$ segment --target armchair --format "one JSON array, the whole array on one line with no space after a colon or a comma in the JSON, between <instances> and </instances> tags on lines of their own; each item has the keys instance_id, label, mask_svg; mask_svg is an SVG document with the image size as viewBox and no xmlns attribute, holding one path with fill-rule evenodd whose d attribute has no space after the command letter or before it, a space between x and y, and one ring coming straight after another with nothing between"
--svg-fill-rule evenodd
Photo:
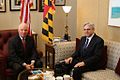
<instances>
[{"instance_id":1,"label":"armchair","mask_svg":"<svg viewBox=\"0 0 120 80\"><path fill-rule=\"evenodd\" d=\"M9 39L17 34L17 30L1 30L0 33L0 67L1 65L0 72L1 72L0 75L0 79L5 80L7 80L5 79L9 76L13 76L11 75L13 74L11 69L7 69L7 65L6 61L7 63L7 58L9 54L8 53L8 46L7 48L8 44L9 43L7 43ZM7 76L7 77L6 78L6 76Z\"/></svg>"},{"instance_id":2,"label":"armchair","mask_svg":"<svg viewBox=\"0 0 120 80\"><path fill-rule=\"evenodd\" d=\"M54 65L58 62L72 55L72 54L75 50L75 46L76 42L74 41L69 41L65 42L58 42L53 45L49 44L45 44L45 67L47 68L48 65L50 68L54 68Z\"/></svg>"}]
</instances>

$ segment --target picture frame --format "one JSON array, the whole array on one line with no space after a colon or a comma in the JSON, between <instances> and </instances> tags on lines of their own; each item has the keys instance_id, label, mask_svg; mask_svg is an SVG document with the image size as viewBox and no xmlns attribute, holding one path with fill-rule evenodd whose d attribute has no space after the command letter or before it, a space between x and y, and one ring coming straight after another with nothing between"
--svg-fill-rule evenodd
<instances>
[{"instance_id":1,"label":"picture frame","mask_svg":"<svg viewBox=\"0 0 120 80\"><path fill-rule=\"evenodd\" d=\"M108 25L112 26L116 26L120 27L120 0L109 0L109 12L108 16L109 14L108 19Z\"/></svg>"},{"instance_id":2,"label":"picture frame","mask_svg":"<svg viewBox=\"0 0 120 80\"><path fill-rule=\"evenodd\" d=\"M9 4L10 2L10 11L20 11L20 0L10 0ZM32 11L36 11L37 9L37 0L33 0L33 5L30 10Z\"/></svg>"},{"instance_id":3,"label":"picture frame","mask_svg":"<svg viewBox=\"0 0 120 80\"><path fill-rule=\"evenodd\" d=\"M64 6L66 4L66 0L55 0L55 6Z\"/></svg>"},{"instance_id":4,"label":"picture frame","mask_svg":"<svg viewBox=\"0 0 120 80\"><path fill-rule=\"evenodd\" d=\"M0 0L0 12L6 12L6 0Z\"/></svg>"},{"instance_id":5,"label":"picture frame","mask_svg":"<svg viewBox=\"0 0 120 80\"><path fill-rule=\"evenodd\" d=\"M38 10L39 12L43 12L44 8L44 0L37 0L39 1L38 4Z\"/></svg>"}]
</instances>

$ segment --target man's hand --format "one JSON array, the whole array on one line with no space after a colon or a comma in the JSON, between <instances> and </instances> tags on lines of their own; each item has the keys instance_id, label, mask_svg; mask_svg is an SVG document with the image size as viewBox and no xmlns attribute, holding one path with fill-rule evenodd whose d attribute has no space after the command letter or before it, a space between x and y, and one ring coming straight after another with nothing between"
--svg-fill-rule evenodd
<instances>
[{"instance_id":1,"label":"man's hand","mask_svg":"<svg viewBox=\"0 0 120 80\"><path fill-rule=\"evenodd\" d=\"M26 64L25 67L27 70L31 70L34 69L34 65L28 64Z\"/></svg>"},{"instance_id":2,"label":"man's hand","mask_svg":"<svg viewBox=\"0 0 120 80\"><path fill-rule=\"evenodd\" d=\"M34 67L35 60L31 60L31 64L22 63L24 64L22 64L27 70L31 70L35 68Z\"/></svg>"},{"instance_id":3,"label":"man's hand","mask_svg":"<svg viewBox=\"0 0 120 80\"><path fill-rule=\"evenodd\" d=\"M30 65L30 68L33 69L34 69L34 65Z\"/></svg>"},{"instance_id":4,"label":"man's hand","mask_svg":"<svg viewBox=\"0 0 120 80\"><path fill-rule=\"evenodd\" d=\"M26 64L25 67L27 70L31 70L31 65L30 64Z\"/></svg>"},{"instance_id":5,"label":"man's hand","mask_svg":"<svg viewBox=\"0 0 120 80\"><path fill-rule=\"evenodd\" d=\"M30 65L31 69L34 69L34 66L35 60L31 60L31 65L30 63L31 67Z\"/></svg>"},{"instance_id":6,"label":"man's hand","mask_svg":"<svg viewBox=\"0 0 120 80\"><path fill-rule=\"evenodd\" d=\"M78 67L85 66L85 63L84 62L80 62L78 63L73 67Z\"/></svg>"},{"instance_id":7,"label":"man's hand","mask_svg":"<svg viewBox=\"0 0 120 80\"><path fill-rule=\"evenodd\" d=\"M72 57L68 57L70 58L65 59L65 63L69 64L72 63L73 58Z\"/></svg>"}]
</instances>

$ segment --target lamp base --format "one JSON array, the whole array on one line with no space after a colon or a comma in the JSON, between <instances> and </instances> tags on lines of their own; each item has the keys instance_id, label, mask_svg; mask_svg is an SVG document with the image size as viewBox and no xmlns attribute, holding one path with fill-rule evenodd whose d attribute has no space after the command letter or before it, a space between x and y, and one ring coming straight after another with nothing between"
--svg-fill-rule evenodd
<instances>
[{"instance_id":1,"label":"lamp base","mask_svg":"<svg viewBox=\"0 0 120 80\"><path fill-rule=\"evenodd\" d=\"M64 34L64 40L70 41L70 37L69 34Z\"/></svg>"}]
</instances>

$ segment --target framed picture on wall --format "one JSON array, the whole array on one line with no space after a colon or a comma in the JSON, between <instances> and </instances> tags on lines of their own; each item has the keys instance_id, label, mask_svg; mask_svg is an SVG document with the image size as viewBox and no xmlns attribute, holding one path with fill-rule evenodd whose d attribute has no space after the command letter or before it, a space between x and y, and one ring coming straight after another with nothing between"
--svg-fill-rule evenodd
<instances>
[{"instance_id":1,"label":"framed picture on wall","mask_svg":"<svg viewBox=\"0 0 120 80\"><path fill-rule=\"evenodd\" d=\"M38 4L38 9L39 7L38 11L40 12L43 12L44 8L44 0L38 0L39 1Z\"/></svg>"},{"instance_id":2,"label":"framed picture on wall","mask_svg":"<svg viewBox=\"0 0 120 80\"><path fill-rule=\"evenodd\" d=\"M21 2L20 1L22 0L10 0L10 11L20 11L20 6ZM33 6L31 8L32 11L36 11L37 9L37 0L33 0Z\"/></svg>"},{"instance_id":3,"label":"framed picture on wall","mask_svg":"<svg viewBox=\"0 0 120 80\"><path fill-rule=\"evenodd\" d=\"M120 0L109 0L109 14L108 21L108 25L115 26L116 26L120 27Z\"/></svg>"},{"instance_id":4,"label":"framed picture on wall","mask_svg":"<svg viewBox=\"0 0 120 80\"><path fill-rule=\"evenodd\" d=\"M55 5L58 6L64 6L66 2L66 0L55 0Z\"/></svg>"},{"instance_id":5,"label":"framed picture on wall","mask_svg":"<svg viewBox=\"0 0 120 80\"><path fill-rule=\"evenodd\" d=\"M6 0L0 0L0 12L6 12Z\"/></svg>"}]
</instances>

